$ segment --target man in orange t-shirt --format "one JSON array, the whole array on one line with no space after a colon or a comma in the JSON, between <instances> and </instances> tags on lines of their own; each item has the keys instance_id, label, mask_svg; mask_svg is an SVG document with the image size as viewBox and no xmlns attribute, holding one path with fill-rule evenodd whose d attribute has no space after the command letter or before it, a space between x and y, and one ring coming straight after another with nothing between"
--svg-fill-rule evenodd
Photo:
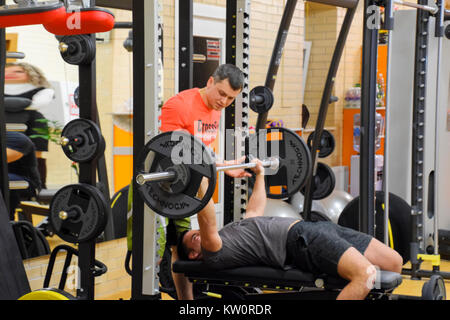
<instances>
[{"instance_id":1,"label":"man in orange t-shirt","mask_svg":"<svg viewBox=\"0 0 450 320\"><path fill-rule=\"evenodd\" d=\"M206 86L202 88L196 88L184 90L166 101L161 110L161 125L160 130L163 132L179 130L184 130L200 139L205 145L210 146L217 136L220 122L221 112L232 103L242 90L244 82L244 76L241 70L233 65L228 64L224 64L219 66L213 74L208 80ZM167 245L171 246L172 256L172 263L178 259L176 244L177 236L186 230L190 230L190 218L170 220L167 227ZM173 278L177 292L178 299L183 300L193 299L192 285L182 274L172 273ZM232 177L241 177L252 176L243 169L225 171L226 174ZM237 163L239 161L223 161L225 162L215 164L218 166Z\"/></svg>"}]
</instances>

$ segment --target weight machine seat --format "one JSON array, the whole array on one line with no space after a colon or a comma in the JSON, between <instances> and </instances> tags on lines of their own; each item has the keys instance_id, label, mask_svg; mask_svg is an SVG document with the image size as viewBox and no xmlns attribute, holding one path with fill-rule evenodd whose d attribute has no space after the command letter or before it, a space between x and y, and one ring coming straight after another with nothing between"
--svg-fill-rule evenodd
<instances>
[{"instance_id":1,"label":"weight machine seat","mask_svg":"<svg viewBox=\"0 0 450 320\"><path fill-rule=\"evenodd\" d=\"M178 260L173 265L173 271L176 273L183 273L192 280L200 283L221 284L243 286L255 287L271 289L287 289L291 290L298 289L302 287L316 287L319 279L323 280L323 287L330 289L335 289L342 288L349 282L344 279L331 277L326 275L317 276L297 269L284 270L265 266L253 266L230 269L217 270L209 268L201 261L182 261ZM380 271L380 275L376 283L376 290L387 291L391 291L400 285L402 281L402 276L397 273L386 271Z\"/></svg>"},{"instance_id":2,"label":"weight machine seat","mask_svg":"<svg viewBox=\"0 0 450 320\"><path fill-rule=\"evenodd\" d=\"M59 189L41 189L38 194L36 198L37 202L46 204L50 204L51 201L53 197Z\"/></svg>"}]
</instances>

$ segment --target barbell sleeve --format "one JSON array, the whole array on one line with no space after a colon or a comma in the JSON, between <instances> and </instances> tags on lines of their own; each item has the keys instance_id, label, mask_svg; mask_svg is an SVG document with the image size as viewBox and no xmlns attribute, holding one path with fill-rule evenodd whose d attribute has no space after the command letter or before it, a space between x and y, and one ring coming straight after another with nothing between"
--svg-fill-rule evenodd
<instances>
[{"instance_id":1,"label":"barbell sleeve","mask_svg":"<svg viewBox=\"0 0 450 320\"><path fill-rule=\"evenodd\" d=\"M171 181L176 178L176 173L169 171L162 171L164 172L146 173L141 173L136 176L136 181L139 185L143 185L148 182L154 182ZM257 166L255 162L249 162L251 163L246 163L231 165L226 165L217 167L216 170L217 172L239 169L249 169ZM279 167L279 159L276 157L274 157L269 159L261 161L264 168L269 168L275 170Z\"/></svg>"},{"instance_id":2,"label":"barbell sleeve","mask_svg":"<svg viewBox=\"0 0 450 320\"><path fill-rule=\"evenodd\" d=\"M176 178L176 173L174 172L155 172L157 173L139 174L136 177L136 181L139 185L143 185L148 182L157 182L168 181L172 180Z\"/></svg>"}]
</instances>

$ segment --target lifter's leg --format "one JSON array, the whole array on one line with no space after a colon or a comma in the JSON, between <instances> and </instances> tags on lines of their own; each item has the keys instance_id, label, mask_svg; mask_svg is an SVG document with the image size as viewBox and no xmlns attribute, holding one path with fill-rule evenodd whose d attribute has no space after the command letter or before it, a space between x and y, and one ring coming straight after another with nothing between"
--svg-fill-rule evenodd
<instances>
[{"instance_id":1,"label":"lifter's leg","mask_svg":"<svg viewBox=\"0 0 450 320\"><path fill-rule=\"evenodd\" d=\"M390 271L394 272L401 273L402 268L403 264L403 259L398 252L397 252L378 240L373 238L369 244L365 252L364 251L364 256L373 264L377 266L382 270Z\"/></svg>"},{"instance_id":2,"label":"lifter's leg","mask_svg":"<svg viewBox=\"0 0 450 320\"><path fill-rule=\"evenodd\" d=\"M338 263L338 273L341 277L350 281L350 283L345 286L337 297L338 300L361 300L365 298L372 288L374 284L376 274L376 270L369 260L353 247L351 247L345 251Z\"/></svg>"}]
</instances>

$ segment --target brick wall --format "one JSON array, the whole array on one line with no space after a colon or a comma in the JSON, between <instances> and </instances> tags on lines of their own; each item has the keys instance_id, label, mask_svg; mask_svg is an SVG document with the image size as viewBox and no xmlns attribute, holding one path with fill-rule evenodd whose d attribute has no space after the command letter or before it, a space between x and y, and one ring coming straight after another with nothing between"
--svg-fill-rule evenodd
<instances>
[{"instance_id":1,"label":"brick wall","mask_svg":"<svg viewBox=\"0 0 450 320\"><path fill-rule=\"evenodd\" d=\"M291 23L285 46L281 63L278 70L277 78L274 88L274 94L275 102L269 114L269 119L279 119L283 120L285 127L294 128L300 128L301 124L301 106L303 98L301 94L302 82L303 39L304 29L304 3L299 0ZM250 88L260 85L264 85L276 37L286 1L257 0L251 2L250 36ZM258 115L252 112L250 116L250 124L254 126Z\"/></svg>"},{"instance_id":2,"label":"brick wall","mask_svg":"<svg viewBox=\"0 0 450 320\"><path fill-rule=\"evenodd\" d=\"M308 133L315 128L317 120L320 104L325 83L338 32L337 9L336 7L314 3L305 3L305 41L311 41L311 49L305 91L305 97L304 102L308 108L310 113L310 119L307 125ZM336 136L334 111L332 109L334 105L329 105L325 126L329 130ZM331 163L336 156L336 151L333 154L325 159L320 159L321 162Z\"/></svg>"},{"instance_id":3,"label":"brick wall","mask_svg":"<svg viewBox=\"0 0 450 320\"><path fill-rule=\"evenodd\" d=\"M321 98L332 56L345 14L346 9L314 3L305 3L305 41L311 41L311 53L305 90L305 103L308 107L311 115L307 128L313 130L316 125ZM333 134L336 140L336 148L332 155L319 161L335 166L341 165L343 109L346 90L359 81L361 69L362 15L362 2L360 2L356 13L344 48L336 78L335 86L332 94L338 97L339 102L329 105L325 125Z\"/></svg>"}]
</instances>

